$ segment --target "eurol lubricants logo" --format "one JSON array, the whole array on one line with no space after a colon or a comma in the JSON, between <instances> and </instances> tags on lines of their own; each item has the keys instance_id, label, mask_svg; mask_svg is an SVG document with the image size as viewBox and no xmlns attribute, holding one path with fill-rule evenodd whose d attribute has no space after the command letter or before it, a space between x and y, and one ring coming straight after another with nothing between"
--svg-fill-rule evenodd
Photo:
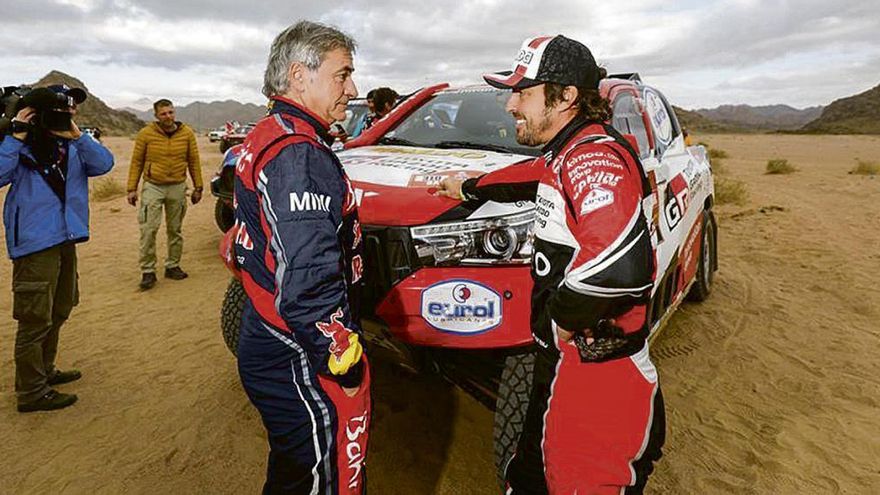
<instances>
[{"instance_id":1,"label":"eurol lubricants logo","mask_svg":"<svg viewBox=\"0 0 880 495\"><path fill-rule=\"evenodd\" d=\"M432 285L423 290L421 300L421 315L427 323L438 330L454 333L467 334L477 334L491 329L499 325L502 320L502 303L500 295L489 287L470 280L449 280Z\"/></svg>"}]
</instances>

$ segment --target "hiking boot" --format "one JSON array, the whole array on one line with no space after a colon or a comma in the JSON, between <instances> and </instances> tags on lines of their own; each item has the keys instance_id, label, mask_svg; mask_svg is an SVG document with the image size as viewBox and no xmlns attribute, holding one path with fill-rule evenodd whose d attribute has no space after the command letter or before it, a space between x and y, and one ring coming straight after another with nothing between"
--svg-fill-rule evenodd
<instances>
[{"instance_id":1,"label":"hiking boot","mask_svg":"<svg viewBox=\"0 0 880 495\"><path fill-rule=\"evenodd\" d=\"M82 377L82 373L78 370L74 370L62 371L56 370L52 375L48 377L47 382L48 385L56 385L63 384L71 382L78 380Z\"/></svg>"},{"instance_id":2,"label":"hiking boot","mask_svg":"<svg viewBox=\"0 0 880 495\"><path fill-rule=\"evenodd\" d=\"M54 390L51 390L40 398L33 402L21 404L18 403L17 410L22 413L38 411L45 411L61 409L69 406L75 403L78 398L75 394L70 394L60 393Z\"/></svg>"},{"instance_id":3,"label":"hiking boot","mask_svg":"<svg viewBox=\"0 0 880 495\"><path fill-rule=\"evenodd\" d=\"M175 280L182 280L188 277L188 274L179 267L174 267L172 268L166 268L164 273L164 277Z\"/></svg>"},{"instance_id":4,"label":"hiking boot","mask_svg":"<svg viewBox=\"0 0 880 495\"><path fill-rule=\"evenodd\" d=\"M140 281L139 288L143 291L148 290L154 287L156 283L157 279L155 273L150 272L148 273L143 273L141 283Z\"/></svg>"}]
</instances>

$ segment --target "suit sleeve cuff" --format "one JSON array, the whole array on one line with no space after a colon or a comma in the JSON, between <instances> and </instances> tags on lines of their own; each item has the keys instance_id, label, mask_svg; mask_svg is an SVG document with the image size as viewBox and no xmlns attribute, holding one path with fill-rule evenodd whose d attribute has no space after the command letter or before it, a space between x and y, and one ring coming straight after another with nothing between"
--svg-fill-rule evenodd
<instances>
[{"instance_id":1,"label":"suit sleeve cuff","mask_svg":"<svg viewBox=\"0 0 880 495\"><path fill-rule=\"evenodd\" d=\"M472 201L480 199L477 184L480 178L470 178L463 181L461 188L461 192L462 200L467 201Z\"/></svg>"},{"instance_id":2,"label":"suit sleeve cuff","mask_svg":"<svg viewBox=\"0 0 880 495\"><path fill-rule=\"evenodd\" d=\"M335 374L330 376L341 386L345 388L354 388L360 385L363 379L364 369L363 358L358 363L351 367L346 374L337 376Z\"/></svg>"}]
</instances>

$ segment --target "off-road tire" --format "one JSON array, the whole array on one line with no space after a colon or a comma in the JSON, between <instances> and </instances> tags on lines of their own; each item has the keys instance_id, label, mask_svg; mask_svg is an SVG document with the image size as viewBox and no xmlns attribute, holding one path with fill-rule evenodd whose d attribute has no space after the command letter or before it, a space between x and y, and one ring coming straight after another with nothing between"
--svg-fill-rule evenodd
<instances>
[{"instance_id":1,"label":"off-road tire","mask_svg":"<svg viewBox=\"0 0 880 495\"><path fill-rule=\"evenodd\" d=\"M217 199L215 205L215 210L214 215L216 224L221 231L225 233L234 225L234 211L223 199Z\"/></svg>"},{"instance_id":2,"label":"off-road tire","mask_svg":"<svg viewBox=\"0 0 880 495\"><path fill-rule=\"evenodd\" d=\"M499 483L503 490L504 484L504 472L510 459L513 454L523 428L531 389L535 359L535 352L528 352L508 356L505 360L505 365L501 376L496 405L493 432L496 472Z\"/></svg>"},{"instance_id":3,"label":"off-road tire","mask_svg":"<svg viewBox=\"0 0 880 495\"><path fill-rule=\"evenodd\" d=\"M226 291L221 309L221 326L223 338L227 347L234 356L237 355L237 351L242 313L246 297L247 297L243 287L239 280L233 278L230 282Z\"/></svg>"},{"instance_id":4,"label":"off-road tire","mask_svg":"<svg viewBox=\"0 0 880 495\"><path fill-rule=\"evenodd\" d=\"M717 269L717 228L715 223L714 216L710 210L703 211L703 225L701 237L700 252L700 256L695 280L688 294L688 299L695 302L701 302L707 299L711 291L713 283L714 273Z\"/></svg>"},{"instance_id":5,"label":"off-road tire","mask_svg":"<svg viewBox=\"0 0 880 495\"><path fill-rule=\"evenodd\" d=\"M220 140L219 149L221 154L224 153L231 147L229 143L226 139L222 139Z\"/></svg>"}]
</instances>

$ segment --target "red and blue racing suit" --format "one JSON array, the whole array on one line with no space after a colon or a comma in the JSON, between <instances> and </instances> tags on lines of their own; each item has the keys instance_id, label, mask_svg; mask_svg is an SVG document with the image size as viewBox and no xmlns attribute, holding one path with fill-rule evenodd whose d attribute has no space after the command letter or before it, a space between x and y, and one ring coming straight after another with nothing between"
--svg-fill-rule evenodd
<instances>
[{"instance_id":1,"label":"red and blue racing suit","mask_svg":"<svg viewBox=\"0 0 880 495\"><path fill-rule=\"evenodd\" d=\"M329 149L328 123L288 99L276 97L269 115L263 118L246 139L235 173L236 230L234 252L247 296L243 312L238 353L239 376L249 397L259 411L268 434L270 449L264 493L285 493L330 495L363 493L365 486L364 466L371 412L369 367L365 356L340 368L332 366L347 359L360 334L358 305L362 263L362 238L352 186L335 154ZM355 396L348 396L343 389L359 388Z\"/></svg>"}]
</instances>

